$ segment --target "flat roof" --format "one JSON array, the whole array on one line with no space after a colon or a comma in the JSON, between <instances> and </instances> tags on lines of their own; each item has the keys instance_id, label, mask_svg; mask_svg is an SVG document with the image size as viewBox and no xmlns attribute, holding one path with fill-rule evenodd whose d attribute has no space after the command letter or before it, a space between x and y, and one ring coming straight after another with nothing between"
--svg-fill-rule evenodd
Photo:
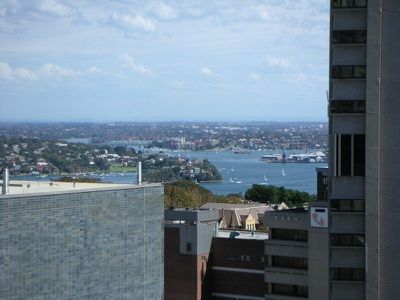
<instances>
[{"instance_id":1,"label":"flat roof","mask_svg":"<svg viewBox=\"0 0 400 300\"><path fill-rule=\"evenodd\" d=\"M261 208L268 207L270 206L265 203L262 203L254 202L251 204L236 204L222 203L218 203L208 202L206 203L200 207L201 210L206 209L242 209Z\"/></svg>"},{"instance_id":2,"label":"flat roof","mask_svg":"<svg viewBox=\"0 0 400 300\"><path fill-rule=\"evenodd\" d=\"M253 231L253 235L251 231L231 230L225 230L219 229L216 237L221 238L229 238L231 233L236 232L240 234L236 236L235 235L235 239L242 239L261 240L265 240L269 238L269 234L267 232L259 231Z\"/></svg>"},{"instance_id":3,"label":"flat roof","mask_svg":"<svg viewBox=\"0 0 400 300\"><path fill-rule=\"evenodd\" d=\"M5 195L0 194L0 197L4 197L12 195L40 194L69 192L90 191L103 190L131 188L136 188L156 186L160 186L162 185L157 183L149 184L144 184L140 185L134 184L124 184L102 183L87 183L75 182L77 183L69 182L45 181L24 181L14 180L9 182L9 192ZM1 179L1 186L3 182Z\"/></svg>"}]
</instances>

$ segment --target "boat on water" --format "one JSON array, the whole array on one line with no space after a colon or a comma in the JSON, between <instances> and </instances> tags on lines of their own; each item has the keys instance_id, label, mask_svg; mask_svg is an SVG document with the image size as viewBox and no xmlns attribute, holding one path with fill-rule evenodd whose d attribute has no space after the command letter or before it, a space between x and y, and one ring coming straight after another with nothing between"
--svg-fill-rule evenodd
<instances>
[{"instance_id":1,"label":"boat on water","mask_svg":"<svg viewBox=\"0 0 400 300\"><path fill-rule=\"evenodd\" d=\"M320 151L315 152L311 153L298 153L287 155L285 151L281 154L269 154L263 155L261 156L261 160L269 163L322 163L327 162L327 155L324 153Z\"/></svg>"},{"instance_id":2,"label":"boat on water","mask_svg":"<svg viewBox=\"0 0 400 300\"><path fill-rule=\"evenodd\" d=\"M281 170L282 176L286 176L285 171L282 167L282 172Z\"/></svg>"},{"instance_id":3,"label":"boat on water","mask_svg":"<svg viewBox=\"0 0 400 300\"><path fill-rule=\"evenodd\" d=\"M242 183L242 181L238 181L235 183L240 184Z\"/></svg>"},{"instance_id":4,"label":"boat on water","mask_svg":"<svg viewBox=\"0 0 400 300\"><path fill-rule=\"evenodd\" d=\"M244 149L240 148L236 148L231 151L235 154L250 154L253 153L249 150Z\"/></svg>"},{"instance_id":5,"label":"boat on water","mask_svg":"<svg viewBox=\"0 0 400 300\"><path fill-rule=\"evenodd\" d=\"M262 161L271 162L280 162L278 161L282 160L282 155L280 154L265 154L267 155L262 155L261 158Z\"/></svg>"}]
</instances>

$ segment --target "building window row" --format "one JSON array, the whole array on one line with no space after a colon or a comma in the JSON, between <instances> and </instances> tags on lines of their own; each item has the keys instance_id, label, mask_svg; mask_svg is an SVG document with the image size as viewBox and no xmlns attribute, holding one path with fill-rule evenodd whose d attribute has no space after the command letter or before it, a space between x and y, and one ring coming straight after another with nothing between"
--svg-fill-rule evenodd
<instances>
[{"instance_id":1,"label":"building window row","mask_svg":"<svg viewBox=\"0 0 400 300\"><path fill-rule=\"evenodd\" d=\"M332 7L335 8L366 8L367 6L367 0L333 0L332 3Z\"/></svg>"},{"instance_id":2,"label":"building window row","mask_svg":"<svg viewBox=\"0 0 400 300\"><path fill-rule=\"evenodd\" d=\"M365 210L365 200L363 199L331 199L331 208L333 212L364 212Z\"/></svg>"},{"instance_id":3,"label":"building window row","mask_svg":"<svg viewBox=\"0 0 400 300\"><path fill-rule=\"evenodd\" d=\"M308 268L308 259L306 258L293 257L281 256L272 256L272 267L276 267L287 268L296 269L307 270Z\"/></svg>"},{"instance_id":4,"label":"building window row","mask_svg":"<svg viewBox=\"0 0 400 300\"><path fill-rule=\"evenodd\" d=\"M271 239L280 240L304 241L308 241L308 234L307 230L298 230L290 229L272 228L271 231Z\"/></svg>"},{"instance_id":5,"label":"building window row","mask_svg":"<svg viewBox=\"0 0 400 300\"><path fill-rule=\"evenodd\" d=\"M330 112L333 113L365 113L366 108L366 104L365 100L331 100L330 105Z\"/></svg>"},{"instance_id":6,"label":"building window row","mask_svg":"<svg viewBox=\"0 0 400 300\"><path fill-rule=\"evenodd\" d=\"M335 137L335 168L334 172L335 176L365 176L365 134L336 134Z\"/></svg>"},{"instance_id":7,"label":"building window row","mask_svg":"<svg viewBox=\"0 0 400 300\"><path fill-rule=\"evenodd\" d=\"M333 31L332 32L332 44L363 44L367 42L367 31L365 30L335 30Z\"/></svg>"},{"instance_id":8,"label":"building window row","mask_svg":"<svg viewBox=\"0 0 400 300\"><path fill-rule=\"evenodd\" d=\"M308 297L308 288L307 286L303 286L284 284L272 283L272 294L279 295L284 295L298 297L304 297L304 298Z\"/></svg>"},{"instance_id":9,"label":"building window row","mask_svg":"<svg viewBox=\"0 0 400 300\"><path fill-rule=\"evenodd\" d=\"M364 234L331 234L331 244L332 246L353 247L364 247L365 245L365 238Z\"/></svg>"},{"instance_id":10,"label":"building window row","mask_svg":"<svg viewBox=\"0 0 400 300\"><path fill-rule=\"evenodd\" d=\"M363 268L331 268L331 279L337 281L364 281L365 279L365 269Z\"/></svg>"},{"instance_id":11,"label":"building window row","mask_svg":"<svg viewBox=\"0 0 400 300\"><path fill-rule=\"evenodd\" d=\"M361 79L366 78L366 66L364 65L335 65L331 67L331 74L333 79Z\"/></svg>"},{"instance_id":12,"label":"building window row","mask_svg":"<svg viewBox=\"0 0 400 300\"><path fill-rule=\"evenodd\" d=\"M259 262L257 261L264 263L265 261L265 260L264 256L259 257L257 256L253 256L245 255L233 256L231 255L224 258L228 261L233 261L250 262Z\"/></svg>"}]
</instances>

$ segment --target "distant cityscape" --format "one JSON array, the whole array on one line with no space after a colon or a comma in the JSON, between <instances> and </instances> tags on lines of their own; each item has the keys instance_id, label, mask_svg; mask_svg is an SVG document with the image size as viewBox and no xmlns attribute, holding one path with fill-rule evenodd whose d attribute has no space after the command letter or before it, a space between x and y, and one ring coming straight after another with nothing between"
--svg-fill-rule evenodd
<instances>
[{"instance_id":1,"label":"distant cityscape","mask_svg":"<svg viewBox=\"0 0 400 300\"><path fill-rule=\"evenodd\" d=\"M287 123L281 122L243 122L239 123L207 122L202 123L196 122L175 122L153 123L147 123L0 123L0 136L15 138L34 138L45 141L65 141L98 144L108 144L124 142L131 145L136 143L136 147L171 149L195 150L228 149L240 151L242 149L259 150L306 150L310 149L319 150L327 150L328 146L327 135L328 123L308 122Z\"/></svg>"},{"instance_id":2,"label":"distant cityscape","mask_svg":"<svg viewBox=\"0 0 400 300\"><path fill-rule=\"evenodd\" d=\"M339 0L330 0L328 123L213 122L123 123L0 123L0 164L1 170L0 221L0 299L24 299L247 300L394 300L400 296L400 204L400 164L395 160L400 144L400 107L399 102L400 4L397 0ZM219 195L204 187L223 183L231 190L238 186L246 189L239 192ZM300 189L271 184L289 177L299 181ZM108 174L131 177L125 182L101 180ZM316 193L301 190L308 182L311 169ZM138 70L147 70L132 59L131 64ZM275 64L290 66L285 60L274 60ZM206 67L205 74L214 75Z\"/></svg>"}]
</instances>

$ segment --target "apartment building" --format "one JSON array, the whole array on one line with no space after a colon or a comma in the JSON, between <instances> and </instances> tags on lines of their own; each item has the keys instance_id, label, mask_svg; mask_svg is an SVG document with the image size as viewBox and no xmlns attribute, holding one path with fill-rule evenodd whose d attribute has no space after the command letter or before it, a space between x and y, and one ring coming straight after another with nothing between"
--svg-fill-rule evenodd
<instances>
[{"instance_id":1,"label":"apartment building","mask_svg":"<svg viewBox=\"0 0 400 300\"><path fill-rule=\"evenodd\" d=\"M268 237L268 234L264 232L226 231L220 230L218 236L212 238L212 242L210 256L210 282L208 299L219 300L263 300L266 292L267 285L264 280L265 274L265 262L264 245L265 241Z\"/></svg>"},{"instance_id":2,"label":"apartment building","mask_svg":"<svg viewBox=\"0 0 400 300\"><path fill-rule=\"evenodd\" d=\"M329 299L329 237L328 200L327 196L328 184L328 168L317 168L317 199L306 208L300 208L266 212L265 217L265 223L269 230L270 236L265 242L265 282L267 286L265 300L323 299Z\"/></svg>"},{"instance_id":3,"label":"apartment building","mask_svg":"<svg viewBox=\"0 0 400 300\"><path fill-rule=\"evenodd\" d=\"M163 198L164 190L162 185L156 184L131 185L127 184L106 184L55 182L12 181L8 184L4 183L0 197L0 299L162 299L164 290L163 285Z\"/></svg>"},{"instance_id":4,"label":"apartment building","mask_svg":"<svg viewBox=\"0 0 400 300\"><path fill-rule=\"evenodd\" d=\"M381 299L397 299L400 292L400 261L397 257L400 250L398 239L400 232L400 207L398 203L400 192L400 164L395 160L400 148L400 107L399 103L400 81L400 61L398 57L400 50L400 2L396 0L331 0L329 119L330 156L329 197L330 210L329 283L330 288L329 299L353 300L360 299L376 300Z\"/></svg>"},{"instance_id":5,"label":"apartment building","mask_svg":"<svg viewBox=\"0 0 400 300\"><path fill-rule=\"evenodd\" d=\"M264 242L268 237L267 232L251 231L219 230L219 222L221 222L220 211L211 209L198 210L194 209L166 209L165 217L165 299L212 299L219 300L238 299L259 300L264 299L266 287L264 280L265 269L264 248Z\"/></svg>"},{"instance_id":6,"label":"apartment building","mask_svg":"<svg viewBox=\"0 0 400 300\"><path fill-rule=\"evenodd\" d=\"M165 234L165 299L177 300L182 299L204 299L204 295L209 294L209 277L207 273L209 265L209 256L213 237L217 235L219 215L217 210L170 209L165 209L165 216L164 226Z\"/></svg>"}]
</instances>

